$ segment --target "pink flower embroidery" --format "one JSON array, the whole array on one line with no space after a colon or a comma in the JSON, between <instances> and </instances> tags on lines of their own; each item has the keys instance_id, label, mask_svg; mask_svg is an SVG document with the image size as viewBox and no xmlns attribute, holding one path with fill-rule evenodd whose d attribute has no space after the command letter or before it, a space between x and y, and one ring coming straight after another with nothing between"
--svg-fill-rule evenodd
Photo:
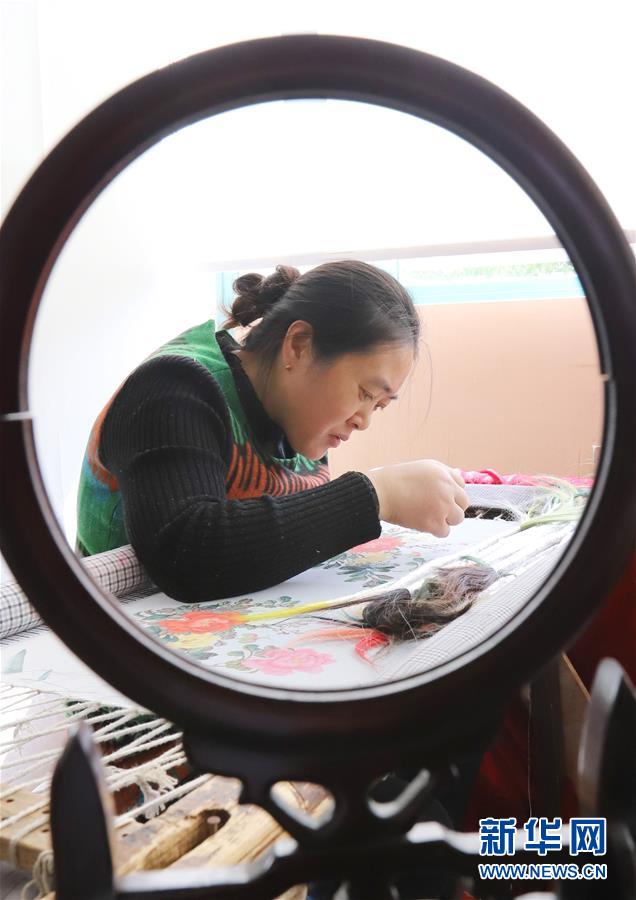
<instances>
[{"instance_id":1,"label":"pink flower embroidery","mask_svg":"<svg viewBox=\"0 0 636 900\"><path fill-rule=\"evenodd\" d=\"M358 553L381 552L391 550L400 545L402 540L398 537L383 536L360 545L350 548L349 552Z\"/></svg>"},{"instance_id":2,"label":"pink flower embroidery","mask_svg":"<svg viewBox=\"0 0 636 900\"><path fill-rule=\"evenodd\" d=\"M165 619L158 622L159 626L174 634L185 633L207 633L225 631L242 622L243 618L242 614L234 612L219 613L207 611L192 611L174 619Z\"/></svg>"},{"instance_id":3,"label":"pink flower embroidery","mask_svg":"<svg viewBox=\"0 0 636 900\"><path fill-rule=\"evenodd\" d=\"M320 673L324 665L334 662L333 656L325 653L319 653L310 648L298 649L272 648L245 660L243 664L247 667L258 670L266 674L277 675L286 675L294 671L313 673Z\"/></svg>"}]
</instances>

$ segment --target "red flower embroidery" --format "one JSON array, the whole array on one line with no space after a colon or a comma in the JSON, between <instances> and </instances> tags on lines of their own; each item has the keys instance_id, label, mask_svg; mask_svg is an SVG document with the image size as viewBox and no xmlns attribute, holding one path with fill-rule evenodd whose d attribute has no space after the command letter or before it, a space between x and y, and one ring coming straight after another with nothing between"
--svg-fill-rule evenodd
<instances>
[{"instance_id":1,"label":"red flower embroidery","mask_svg":"<svg viewBox=\"0 0 636 900\"><path fill-rule=\"evenodd\" d=\"M277 648L268 650L244 660L243 664L249 668L256 669L266 674L279 675L286 675L294 671L313 673L321 673L323 666L334 661L331 655L317 652L311 648L305 649L293 649Z\"/></svg>"},{"instance_id":2,"label":"red flower embroidery","mask_svg":"<svg viewBox=\"0 0 636 900\"><path fill-rule=\"evenodd\" d=\"M398 537L383 536L360 545L350 548L349 552L360 553L381 552L393 549L401 544L401 539Z\"/></svg>"},{"instance_id":3,"label":"red flower embroidery","mask_svg":"<svg viewBox=\"0 0 636 900\"><path fill-rule=\"evenodd\" d=\"M159 626L174 634L185 633L205 633L225 631L244 621L242 614L234 612L219 613L207 611L192 611L174 619L165 619L158 622Z\"/></svg>"}]
</instances>

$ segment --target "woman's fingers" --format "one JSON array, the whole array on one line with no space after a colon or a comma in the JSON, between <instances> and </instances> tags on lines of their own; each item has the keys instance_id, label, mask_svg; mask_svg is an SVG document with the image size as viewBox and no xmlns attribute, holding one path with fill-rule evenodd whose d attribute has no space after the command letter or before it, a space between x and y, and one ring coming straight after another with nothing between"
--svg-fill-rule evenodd
<instances>
[{"instance_id":1,"label":"woman's fingers","mask_svg":"<svg viewBox=\"0 0 636 900\"><path fill-rule=\"evenodd\" d=\"M460 489L455 491L455 503L464 511L470 504L468 496L465 490Z\"/></svg>"},{"instance_id":2,"label":"woman's fingers","mask_svg":"<svg viewBox=\"0 0 636 900\"><path fill-rule=\"evenodd\" d=\"M457 487L455 490L454 497L456 503L464 510L469 506L469 501L468 496L465 490L465 482L461 475L460 469L449 467L449 472Z\"/></svg>"},{"instance_id":3,"label":"woman's fingers","mask_svg":"<svg viewBox=\"0 0 636 900\"><path fill-rule=\"evenodd\" d=\"M465 518L463 509L459 505L454 505L449 512L446 517L446 523L450 526L454 526L460 524Z\"/></svg>"},{"instance_id":4,"label":"woman's fingers","mask_svg":"<svg viewBox=\"0 0 636 900\"><path fill-rule=\"evenodd\" d=\"M461 474L461 470L458 468L453 468L449 467L449 471L454 479L461 487L465 487L465 482Z\"/></svg>"},{"instance_id":5,"label":"woman's fingers","mask_svg":"<svg viewBox=\"0 0 636 900\"><path fill-rule=\"evenodd\" d=\"M372 470L368 474L377 494L380 518L393 523L433 534L437 537L446 538L450 533L450 528L464 521L464 510L470 505L464 482L459 469L454 469L436 460L418 460Z\"/></svg>"}]
</instances>

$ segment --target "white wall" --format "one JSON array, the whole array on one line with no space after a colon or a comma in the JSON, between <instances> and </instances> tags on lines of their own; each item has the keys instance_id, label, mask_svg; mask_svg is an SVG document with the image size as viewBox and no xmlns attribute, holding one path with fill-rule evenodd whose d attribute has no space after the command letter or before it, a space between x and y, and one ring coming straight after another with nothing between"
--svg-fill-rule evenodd
<instances>
[{"instance_id":1,"label":"white wall","mask_svg":"<svg viewBox=\"0 0 636 900\"><path fill-rule=\"evenodd\" d=\"M473 149L433 127L390 111L333 102L275 104L231 113L167 139L124 172L90 209L64 250L48 284L36 331L29 381L43 471L54 506L72 540L75 482L86 436L95 414L129 369L162 340L214 312L214 261L295 253L539 235L550 229L511 181ZM576 153L603 190L625 228L636 228L634 80L632 57L636 19L632 2L521 5L504 2L390 3L209 2L145 0L44 0L2 2L2 204L6 207L39 158L83 115L114 91L143 73L200 50L241 39L280 33L314 31L363 35L406 44L443 56L493 80L535 111Z\"/></svg>"}]
</instances>

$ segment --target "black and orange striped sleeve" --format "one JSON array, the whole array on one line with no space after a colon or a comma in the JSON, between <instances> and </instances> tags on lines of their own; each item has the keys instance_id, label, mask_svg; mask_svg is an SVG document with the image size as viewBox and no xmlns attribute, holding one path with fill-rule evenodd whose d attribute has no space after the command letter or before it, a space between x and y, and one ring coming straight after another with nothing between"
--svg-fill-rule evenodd
<instances>
[{"instance_id":1,"label":"black and orange striped sleeve","mask_svg":"<svg viewBox=\"0 0 636 900\"><path fill-rule=\"evenodd\" d=\"M127 380L110 407L103 426L100 453L101 463L119 479L128 538L154 581L164 591L182 602L198 602L245 594L276 584L357 544L376 538L380 532L377 498L369 479L354 471L325 484L298 492L279 496L265 495L252 499L227 499L226 480L232 461L232 441L227 406L217 383L204 366L182 357L160 357L143 364Z\"/></svg>"}]
</instances>

